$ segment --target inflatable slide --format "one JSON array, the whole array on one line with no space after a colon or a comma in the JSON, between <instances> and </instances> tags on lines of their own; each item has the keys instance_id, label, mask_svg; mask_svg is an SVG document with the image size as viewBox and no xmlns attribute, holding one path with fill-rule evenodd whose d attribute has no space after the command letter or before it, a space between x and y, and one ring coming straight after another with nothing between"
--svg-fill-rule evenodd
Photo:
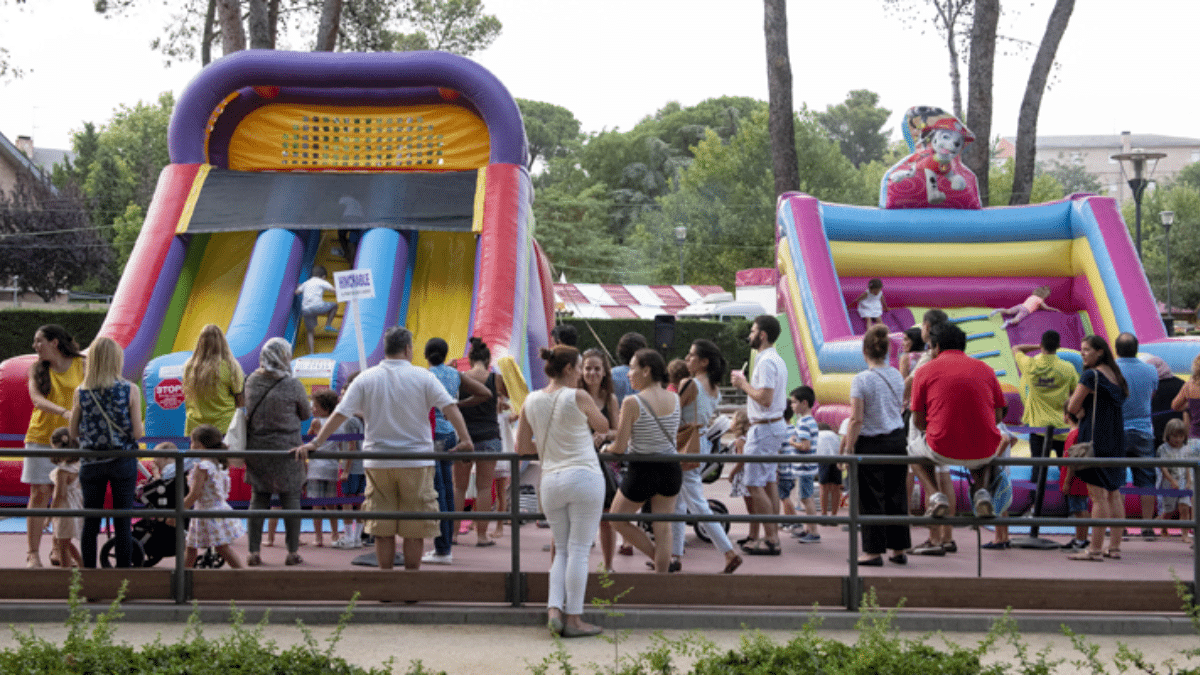
<instances>
[{"instance_id":1,"label":"inflatable slide","mask_svg":"<svg viewBox=\"0 0 1200 675\"><path fill-rule=\"evenodd\" d=\"M528 152L520 110L502 83L473 61L442 52L376 53L303 53L249 50L220 59L198 74L179 99L169 129L171 164L164 168L142 229L100 332L125 347L125 377L144 384L148 436L181 436L184 429L181 370L203 325L220 325L245 372L254 370L264 341L279 335L293 341L296 373L311 387L340 388L359 365L357 342L344 304L331 332L318 320L314 353L309 354L295 290L318 263L332 272L347 269L371 269L376 297L358 302L367 363L382 359L382 335L387 326L406 325L414 332L419 364L423 342L437 335L449 341L452 357L465 355L468 336L477 335L490 344L495 360L510 355L532 386L542 386L542 373L529 365L554 322L550 266L532 238L532 190L526 167ZM0 433L23 434L31 411L25 380L32 355L0 363L0 401L6 411Z\"/></svg>"}]
</instances>

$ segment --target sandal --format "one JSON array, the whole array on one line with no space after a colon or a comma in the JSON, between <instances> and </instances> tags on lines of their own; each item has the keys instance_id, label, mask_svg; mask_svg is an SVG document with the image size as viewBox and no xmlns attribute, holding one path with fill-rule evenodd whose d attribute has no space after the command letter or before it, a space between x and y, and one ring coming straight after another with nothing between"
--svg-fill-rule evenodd
<instances>
[{"instance_id":1,"label":"sandal","mask_svg":"<svg viewBox=\"0 0 1200 675\"><path fill-rule=\"evenodd\" d=\"M781 554L780 543L763 539L756 542L755 547L743 548L748 555L777 556Z\"/></svg>"},{"instance_id":2,"label":"sandal","mask_svg":"<svg viewBox=\"0 0 1200 675\"><path fill-rule=\"evenodd\" d=\"M727 563L723 571L724 574L731 574L737 570L741 565L744 559L740 556L735 554L733 558Z\"/></svg>"},{"instance_id":3,"label":"sandal","mask_svg":"<svg viewBox=\"0 0 1200 675\"><path fill-rule=\"evenodd\" d=\"M1110 549L1103 552L1103 557L1113 559L1121 559L1121 554L1120 549Z\"/></svg>"},{"instance_id":4,"label":"sandal","mask_svg":"<svg viewBox=\"0 0 1200 675\"><path fill-rule=\"evenodd\" d=\"M1087 550L1066 556L1069 560L1080 561L1084 561L1103 562L1105 554L1099 551L1094 551Z\"/></svg>"},{"instance_id":5,"label":"sandal","mask_svg":"<svg viewBox=\"0 0 1200 675\"><path fill-rule=\"evenodd\" d=\"M38 552L34 551L29 551L27 554L26 568L43 568Z\"/></svg>"}]
</instances>

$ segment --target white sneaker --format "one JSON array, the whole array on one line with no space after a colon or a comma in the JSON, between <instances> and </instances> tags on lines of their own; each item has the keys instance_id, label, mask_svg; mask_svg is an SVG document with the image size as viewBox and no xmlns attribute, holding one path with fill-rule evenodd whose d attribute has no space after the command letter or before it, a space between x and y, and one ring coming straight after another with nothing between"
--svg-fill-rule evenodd
<instances>
[{"instance_id":1,"label":"white sneaker","mask_svg":"<svg viewBox=\"0 0 1200 675\"><path fill-rule=\"evenodd\" d=\"M974 496L974 509L976 517L985 518L990 518L995 517L995 511L993 502L989 492L985 489L979 489Z\"/></svg>"},{"instance_id":2,"label":"white sneaker","mask_svg":"<svg viewBox=\"0 0 1200 675\"><path fill-rule=\"evenodd\" d=\"M949 501L946 495L938 491L929 497L925 517L944 518L949 514Z\"/></svg>"},{"instance_id":3,"label":"white sneaker","mask_svg":"<svg viewBox=\"0 0 1200 675\"><path fill-rule=\"evenodd\" d=\"M332 547L340 549L354 549L362 547L361 539L355 539L349 535L346 535L341 538L332 544Z\"/></svg>"},{"instance_id":4,"label":"white sneaker","mask_svg":"<svg viewBox=\"0 0 1200 675\"><path fill-rule=\"evenodd\" d=\"M438 554L435 549L427 552L423 555L421 560L423 563L432 564L448 565L452 564L452 553Z\"/></svg>"}]
</instances>

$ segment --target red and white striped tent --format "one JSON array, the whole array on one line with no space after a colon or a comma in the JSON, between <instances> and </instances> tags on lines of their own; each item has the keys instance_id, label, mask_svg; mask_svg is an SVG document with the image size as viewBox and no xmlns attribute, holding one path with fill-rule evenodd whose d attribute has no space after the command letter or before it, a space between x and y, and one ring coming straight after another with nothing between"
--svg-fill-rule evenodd
<instances>
[{"instance_id":1,"label":"red and white striped tent","mask_svg":"<svg viewBox=\"0 0 1200 675\"><path fill-rule=\"evenodd\" d=\"M556 311L569 313L578 318L601 319L614 318L651 319L660 314L674 314L708 294L724 292L723 287L712 285L697 286L689 285L638 285L574 283L555 283Z\"/></svg>"}]
</instances>

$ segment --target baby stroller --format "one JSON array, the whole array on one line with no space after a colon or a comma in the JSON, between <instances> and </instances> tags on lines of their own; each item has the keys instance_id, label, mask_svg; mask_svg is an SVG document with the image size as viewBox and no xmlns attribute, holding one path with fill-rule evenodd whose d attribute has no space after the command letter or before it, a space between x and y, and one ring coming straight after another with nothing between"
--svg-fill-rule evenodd
<instances>
[{"instance_id":1,"label":"baby stroller","mask_svg":"<svg viewBox=\"0 0 1200 675\"><path fill-rule=\"evenodd\" d=\"M712 420L706 433L710 446L709 454L729 454L730 446L721 442L722 437L730 428L732 421L728 415L720 415ZM717 462L706 462L701 468L702 481L706 484L710 484L718 480L723 473L725 464Z\"/></svg>"},{"instance_id":2,"label":"baby stroller","mask_svg":"<svg viewBox=\"0 0 1200 675\"><path fill-rule=\"evenodd\" d=\"M176 526L169 523L168 519L152 518L140 518L131 525L133 545L131 553L131 562L133 567L152 567L164 558L175 556ZM175 493L175 476L150 480L139 486L137 499L145 508L160 509L174 509L176 504ZM211 548L197 558L196 568L218 568L224 565L224 559ZM100 564L104 569L115 566L115 538L110 538L100 549Z\"/></svg>"}]
</instances>

